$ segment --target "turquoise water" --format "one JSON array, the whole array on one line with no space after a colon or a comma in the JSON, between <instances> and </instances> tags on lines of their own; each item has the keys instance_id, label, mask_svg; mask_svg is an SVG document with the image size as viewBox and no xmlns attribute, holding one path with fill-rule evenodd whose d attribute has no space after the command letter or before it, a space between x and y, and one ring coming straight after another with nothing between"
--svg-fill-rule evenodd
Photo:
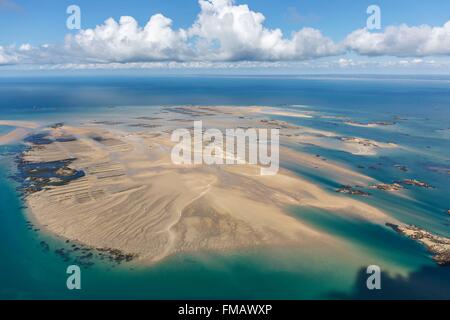
<instances>
[{"instance_id":1,"label":"turquoise water","mask_svg":"<svg viewBox=\"0 0 450 320\"><path fill-rule=\"evenodd\" d=\"M9 126L4 126L0 125L0 135L3 135L8 133L14 129L13 127Z\"/></svg>"},{"instance_id":2,"label":"turquoise water","mask_svg":"<svg viewBox=\"0 0 450 320\"><path fill-rule=\"evenodd\" d=\"M408 188L408 200L385 192L371 190L372 196L364 200L384 210L405 223L415 224L435 233L450 236L450 223L447 211L450 207L448 170L450 166L449 134L450 120L450 82L446 79L328 79L281 77L191 77L124 77L96 77L0 78L0 119L59 121L96 117L120 119L123 114L147 114L155 106L183 104L222 105L268 105L319 112L323 115L350 117L353 121L388 121L396 117L400 119L396 125L382 128L364 128L347 126L338 118L307 119L278 117L291 122L338 133L397 143L405 148L398 150L391 150L369 157L311 146L297 146L303 150L345 163L353 169L387 183L404 178L416 178L434 185L434 189ZM292 208L291 214L305 223L336 236L344 246L340 249L325 243L315 248L259 249L222 254L205 253L172 257L152 267L138 268L127 265L119 266L98 262L93 267L82 269L82 291L72 292L66 289L66 268L70 264L53 252L65 245L63 241L27 227L27 217L10 175L15 172L14 158L21 146L1 146L0 154L0 298L14 299L51 298L75 299L114 298L191 299L202 298L246 299L421 298L450 298L450 268L437 267L422 246L398 235L389 229L315 209ZM384 288L380 294L365 290L365 267L376 263L382 267ZM340 185L328 177L315 175L298 164L281 164L332 192ZM395 164L407 165L409 172L403 172L395 168ZM8 133L11 127L0 127L0 134ZM44 239L51 248L47 251L40 244Z\"/></svg>"}]
</instances>

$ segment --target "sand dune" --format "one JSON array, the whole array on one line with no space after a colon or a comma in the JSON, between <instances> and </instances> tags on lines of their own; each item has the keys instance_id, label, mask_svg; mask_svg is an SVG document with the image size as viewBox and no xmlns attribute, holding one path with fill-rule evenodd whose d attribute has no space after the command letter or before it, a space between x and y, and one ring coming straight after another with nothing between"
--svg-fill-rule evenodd
<instances>
[{"instance_id":1,"label":"sand dune","mask_svg":"<svg viewBox=\"0 0 450 320\"><path fill-rule=\"evenodd\" d=\"M29 131L23 128L17 128L12 131L7 133L7 134L0 136L0 145L5 144L9 144L16 141L19 141L25 137L29 132Z\"/></svg>"},{"instance_id":2,"label":"sand dune","mask_svg":"<svg viewBox=\"0 0 450 320\"><path fill-rule=\"evenodd\" d=\"M257 246L294 245L306 245L314 247L318 242L339 243L339 240L302 222L288 214L291 206L320 208L338 214L349 215L376 223L397 222L383 212L357 200L330 193L286 170L281 171L275 176L267 177L259 176L259 167L250 165L228 166L175 166L170 160L170 151L173 144L168 133L141 131L133 133L107 129L107 126L65 126L58 128L47 128L50 137L73 136L77 139L33 147L22 156L24 160L32 162L44 162L72 159L71 168L83 171L86 175L65 185L47 186L44 190L29 194L27 199L32 215L42 227L55 234L98 248L112 248L137 255L142 263L152 263L177 253L204 250L227 250ZM354 182L368 183L373 182L370 178L333 163L320 163L321 170ZM318 159L282 147L281 156L292 161L301 161L304 166L315 166Z\"/></svg>"}]
</instances>

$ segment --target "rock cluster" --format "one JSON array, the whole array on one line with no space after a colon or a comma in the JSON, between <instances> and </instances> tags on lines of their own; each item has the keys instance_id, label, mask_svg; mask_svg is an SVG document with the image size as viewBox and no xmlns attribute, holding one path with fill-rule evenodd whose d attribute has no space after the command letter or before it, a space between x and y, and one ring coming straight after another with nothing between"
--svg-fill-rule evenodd
<instances>
[{"instance_id":1,"label":"rock cluster","mask_svg":"<svg viewBox=\"0 0 450 320\"><path fill-rule=\"evenodd\" d=\"M371 194L369 193L368 193L355 187L348 185L344 185L335 191L338 193L341 193L353 195L369 196Z\"/></svg>"},{"instance_id":2,"label":"rock cluster","mask_svg":"<svg viewBox=\"0 0 450 320\"><path fill-rule=\"evenodd\" d=\"M397 183L399 183L412 186L416 186L429 189L433 188L434 187L425 182L420 181L415 179L406 179L404 180Z\"/></svg>"},{"instance_id":3,"label":"rock cluster","mask_svg":"<svg viewBox=\"0 0 450 320\"><path fill-rule=\"evenodd\" d=\"M404 188L400 185L401 184L395 183L391 184L378 184L370 187L372 188L381 190L386 191L398 191Z\"/></svg>"},{"instance_id":4,"label":"rock cluster","mask_svg":"<svg viewBox=\"0 0 450 320\"><path fill-rule=\"evenodd\" d=\"M433 254L433 259L438 265L443 266L450 266L450 239L445 237L439 236L426 231L416 226L408 225L396 225L387 223L387 226L391 228L397 232L414 240L417 241L425 246L429 252Z\"/></svg>"}]
</instances>

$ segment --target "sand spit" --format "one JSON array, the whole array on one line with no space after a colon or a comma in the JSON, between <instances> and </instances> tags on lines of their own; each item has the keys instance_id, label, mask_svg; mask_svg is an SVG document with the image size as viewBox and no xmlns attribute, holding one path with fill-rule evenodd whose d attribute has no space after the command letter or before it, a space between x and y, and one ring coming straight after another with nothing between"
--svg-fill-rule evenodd
<instances>
[{"instance_id":1,"label":"sand spit","mask_svg":"<svg viewBox=\"0 0 450 320\"><path fill-rule=\"evenodd\" d=\"M259 122L272 128L276 128L281 130L281 135L286 138L290 142L297 143L301 145L312 145L328 149L332 149L342 151L356 155L367 156L377 155L380 150L393 149L400 147L397 144L389 142L381 142L373 140L356 137L339 136L336 132L315 129L310 127L291 124L285 121L269 119L271 120L263 119ZM261 114L270 114L269 112L265 113L260 111Z\"/></svg>"},{"instance_id":2,"label":"sand spit","mask_svg":"<svg viewBox=\"0 0 450 320\"><path fill-rule=\"evenodd\" d=\"M27 121L23 121L5 120L0 120L0 125L3 126L19 127L22 128L35 129L39 127L39 124L35 122Z\"/></svg>"},{"instance_id":3,"label":"sand spit","mask_svg":"<svg viewBox=\"0 0 450 320\"><path fill-rule=\"evenodd\" d=\"M286 170L281 170L277 175L268 177L259 176L259 166L247 165L219 166L191 165L177 166L172 163L170 156L173 143L170 139L170 131L180 126L180 122L167 120L182 116L181 120L195 120L207 113L208 125L231 126L261 126L259 119L252 120L245 108L210 108L180 107L173 112L170 108L157 116L161 127L142 127L138 132L129 132L115 126L111 128L106 124L70 126L64 125L47 128L35 143L30 142L30 149L23 154L22 161L29 163L44 163L70 160L64 170L58 169L58 174L84 172L69 183L60 184L49 184L41 190L29 193L26 197L30 210L37 222L44 228L58 235L95 248L111 248L135 256L141 263L153 263L176 253L204 250L228 250L258 246L307 245L313 248L323 243L334 246L341 243L339 239L315 229L290 215L289 208L293 206L314 207L380 224L397 222L385 213L361 201L326 191ZM331 162L324 162L308 155L282 147L280 157L285 161L305 161L305 166L312 168L319 162L320 170L353 183L374 183L372 179Z\"/></svg>"},{"instance_id":4,"label":"sand spit","mask_svg":"<svg viewBox=\"0 0 450 320\"><path fill-rule=\"evenodd\" d=\"M260 111L258 111L262 114L273 115L289 117L300 118L312 118L314 117L310 114L309 113L311 112L294 112L284 111L276 109L272 109L266 110L268 109L263 109Z\"/></svg>"},{"instance_id":5,"label":"sand spit","mask_svg":"<svg viewBox=\"0 0 450 320\"><path fill-rule=\"evenodd\" d=\"M9 144L14 142L19 141L25 137L26 135L30 133L32 129L36 129L40 125L34 122L26 121L0 120L0 126L7 126L14 127L15 129L1 136L0 137L0 145Z\"/></svg>"},{"instance_id":6,"label":"sand spit","mask_svg":"<svg viewBox=\"0 0 450 320\"><path fill-rule=\"evenodd\" d=\"M364 123L353 121L347 121L343 123L350 126L360 127L373 128L385 127L389 126L393 126L397 124L395 121L388 121L372 122Z\"/></svg>"},{"instance_id":7,"label":"sand spit","mask_svg":"<svg viewBox=\"0 0 450 320\"><path fill-rule=\"evenodd\" d=\"M19 141L25 137L29 132L29 131L23 128L17 128L12 131L7 133L7 134L0 136L0 145L9 144L14 142Z\"/></svg>"}]
</instances>

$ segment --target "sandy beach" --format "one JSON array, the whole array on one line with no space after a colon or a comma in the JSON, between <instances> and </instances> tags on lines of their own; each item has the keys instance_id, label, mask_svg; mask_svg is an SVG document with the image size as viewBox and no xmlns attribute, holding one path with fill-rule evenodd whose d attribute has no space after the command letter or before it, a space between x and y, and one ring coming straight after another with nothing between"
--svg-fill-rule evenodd
<instances>
[{"instance_id":1,"label":"sandy beach","mask_svg":"<svg viewBox=\"0 0 450 320\"><path fill-rule=\"evenodd\" d=\"M19 141L25 137L26 135L30 133L32 129L37 129L39 126L39 124L34 122L28 121L18 121L4 120L0 120L0 126L15 127L12 131L0 136L0 145L13 143Z\"/></svg>"},{"instance_id":2,"label":"sandy beach","mask_svg":"<svg viewBox=\"0 0 450 320\"><path fill-rule=\"evenodd\" d=\"M260 246L316 246L320 243L337 244L341 241L296 219L289 214L290 207L316 208L378 224L399 223L386 213L354 198L346 197L325 190L285 169L281 169L277 175L268 177L260 176L257 165L208 166L204 165L174 165L169 155L174 144L170 139L171 130L207 114L206 125L226 128L241 126L270 127L274 124L251 118L254 109L224 107L218 108L183 107L166 110L157 117L123 120L119 127L118 123L95 121L77 125L63 125L47 127L40 134L45 135L46 143L37 145L30 143L30 149L23 154L23 161L28 164L68 162L61 172L83 172L83 176L66 183L58 183L57 179L35 192L31 192L25 197L31 213L41 227L54 234L99 249L111 248L136 256L139 263L152 263L178 253L208 250L219 251ZM355 185L368 185L377 182L338 163L320 161L315 156L282 147L280 153L281 161L300 163L304 166L335 178L338 182ZM123 125L139 129L131 131L124 130Z\"/></svg>"}]
</instances>

